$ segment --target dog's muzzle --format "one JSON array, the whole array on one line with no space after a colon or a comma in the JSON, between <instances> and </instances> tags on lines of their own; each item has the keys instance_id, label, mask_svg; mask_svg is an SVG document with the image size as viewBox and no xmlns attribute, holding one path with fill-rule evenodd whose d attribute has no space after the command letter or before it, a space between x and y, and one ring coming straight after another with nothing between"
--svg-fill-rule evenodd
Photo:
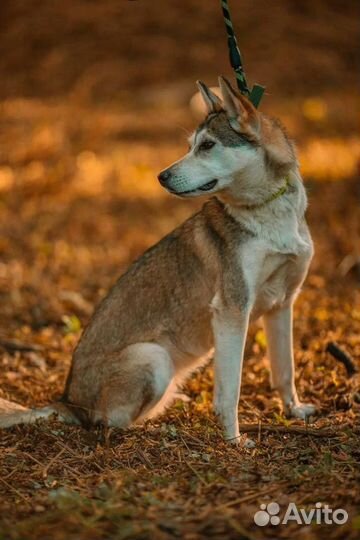
<instances>
[{"instance_id":1,"label":"dog's muzzle","mask_svg":"<svg viewBox=\"0 0 360 540\"><path fill-rule=\"evenodd\" d=\"M180 196L203 192L211 191L218 184L218 180L214 179L210 181L191 190L186 190L180 191L174 188L171 184L171 179L174 177L169 169L165 169L159 173L158 178L161 185L166 188L169 192Z\"/></svg>"}]
</instances>

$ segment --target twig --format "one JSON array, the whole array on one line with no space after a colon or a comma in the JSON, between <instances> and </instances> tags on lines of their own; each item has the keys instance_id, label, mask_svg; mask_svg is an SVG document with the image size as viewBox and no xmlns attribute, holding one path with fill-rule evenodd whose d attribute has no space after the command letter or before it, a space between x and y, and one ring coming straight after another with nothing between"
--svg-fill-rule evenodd
<instances>
[{"instance_id":1,"label":"twig","mask_svg":"<svg viewBox=\"0 0 360 540\"><path fill-rule=\"evenodd\" d=\"M16 493L28 506L31 506L30 502L24 497L20 491L19 491L5 480L4 479L0 477L0 481L9 489Z\"/></svg>"},{"instance_id":2,"label":"twig","mask_svg":"<svg viewBox=\"0 0 360 540\"><path fill-rule=\"evenodd\" d=\"M66 448L62 448L48 463L44 468L42 474L43 478L47 478L48 472L50 468L57 460L66 450Z\"/></svg>"},{"instance_id":3,"label":"twig","mask_svg":"<svg viewBox=\"0 0 360 540\"><path fill-rule=\"evenodd\" d=\"M339 435L333 431L329 429L312 429L307 427L297 426L287 426L267 424L261 424L261 432L267 431L277 433L286 433L304 435L310 435L316 437L334 437ZM259 433L259 424L240 424L239 427L240 432L255 433Z\"/></svg>"},{"instance_id":4,"label":"twig","mask_svg":"<svg viewBox=\"0 0 360 540\"><path fill-rule=\"evenodd\" d=\"M74 472L73 468L68 465L69 464L63 463L63 467L73 476L75 480L79 480L79 476L78 472ZM42 463L29 453L25 452L23 452L23 454L36 463L42 468L43 468L43 463Z\"/></svg>"},{"instance_id":5,"label":"twig","mask_svg":"<svg viewBox=\"0 0 360 540\"><path fill-rule=\"evenodd\" d=\"M186 464L189 468L196 476L203 485L208 486L208 484L206 481L194 467L187 461L185 461Z\"/></svg>"},{"instance_id":6,"label":"twig","mask_svg":"<svg viewBox=\"0 0 360 540\"><path fill-rule=\"evenodd\" d=\"M8 352L13 353L18 351L23 352L39 352L44 350L45 349L41 346L36 344L28 344L21 342L17 340L8 340L0 339L0 346Z\"/></svg>"},{"instance_id":7,"label":"twig","mask_svg":"<svg viewBox=\"0 0 360 540\"><path fill-rule=\"evenodd\" d=\"M73 307L86 315L90 315L93 310L93 306L91 303L84 299L82 295L74 291L64 290L59 293L59 298L63 301L67 302Z\"/></svg>"},{"instance_id":8,"label":"twig","mask_svg":"<svg viewBox=\"0 0 360 540\"><path fill-rule=\"evenodd\" d=\"M277 484L276 485L249 495L236 499L233 500L223 504L216 508L216 510L225 508L251 501L251 500L255 500L263 496L267 495L280 488L288 482L284 481Z\"/></svg>"},{"instance_id":9,"label":"twig","mask_svg":"<svg viewBox=\"0 0 360 540\"><path fill-rule=\"evenodd\" d=\"M192 444L196 446L205 447L207 446L204 442L200 440L191 434L190 433L186 433L186 436L187 438L192 440ZM185 443L184 439L183 442Z\"/></svg>"},{"instance_id":10,"label":"twig","mask_svg":"<svg viewBox=\"0 0 360 540\"><path fill-rule=\"evenodd\" d=\"M239 522L232 518L228 518L228 520L227 520L229 524L235 531L241 535L239 538L242 540L258 540L259 537L254 535L254 534L243 527Z\"/></svg>"},{"instance_id":11,"label":"twig","mask_svg":"<svg viewBox=\"0 0 360 540\"><path fill-rule=\"evenodd\" d=\"M345 367L349 377L353 376L358 370L357 369L352 358L342 349L339 346L336 342L328 342L325 351L329 353L336 359L342 363Z\"/></svg>"},{"instance_id":12,"label":"twig","mask_svg":"<svg viewBox=\"0 0 360 540\"><path fill-rule=\"evenodd\" d=\"M136 449L136 452L139 458L142 462L144 464L150 468L151 469L155 468L154 467L153 465L146 455L140 449Z\"/></svg>"}]
</instances>

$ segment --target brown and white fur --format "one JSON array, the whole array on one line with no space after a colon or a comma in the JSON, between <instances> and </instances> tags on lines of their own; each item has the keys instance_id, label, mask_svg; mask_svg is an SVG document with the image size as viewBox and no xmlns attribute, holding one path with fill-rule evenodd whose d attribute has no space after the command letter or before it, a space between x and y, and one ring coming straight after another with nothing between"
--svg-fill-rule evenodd
<instances>
[{"instance_id":1,"label":"brown and white fur","mask_svg":"<svg viewBox=\"0 0 360 540\"><path fill-rule=\"evenodd\" d=\"M171 192L182 197L213 195L198 212L142 255L117 282L96 310L75 351L63 398L60 402L41 409L28 410L4 400L0 404L0 426L5 427L49 416L55 412L64 420L88 425L100 423L122 428L159 413L172 397L177 386L215 347L214 362L215 375L214 408L222 424L226 439L235 441L239 438L238 407L245 340L250 321L263 317L267 337L273 384L279 392L287 413L303 419L315 412L314 406L300 402L295 388L292 328L292 305L305 277L313 252L313 245L304 217L307 201L293 146L279 123L258 112L246 98L238 94L224 78L220 78L222 101L202 83L198 83L201 94L207 106L208 116L191 137L189 153L158 175L161 184ZM284 184L288 182L286 192L275 197Z\"/></svg>"}]
</instances>

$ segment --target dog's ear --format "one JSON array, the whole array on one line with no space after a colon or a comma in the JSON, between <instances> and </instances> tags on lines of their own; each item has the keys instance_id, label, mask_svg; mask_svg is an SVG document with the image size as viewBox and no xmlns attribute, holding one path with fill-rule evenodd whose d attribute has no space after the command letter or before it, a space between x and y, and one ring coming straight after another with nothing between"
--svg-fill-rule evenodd
<instances>
[{"instance_id":1,"label":"dog's ear","mask_svg":"<svg viewBox=\"0 0 360 540\"><path fill-rule=\"evenodd\" d=\"M215 93L210 90L203 82L198 80L196 83L200 93L206 106L207 110L210 115L210 113L219 112L222 108L222 103L220 99Z\"/></svg>"},{"instance_id":2,"label":"dog's ear","mask_svg":"<svg viewBox=\"0 0 360 540\"><path fill-rule=\"evenodd\" d=\"M235 130L238 123L238 128L240 128L242 124L250 124L253 129L258 130L259 126L259 114L249 99L248 99L233 88L229 81L225 77L219 76L219 84L222 94L224 106L228 116Z\"/></svg>"},{"instance_id":3,"label":"dog's ear","mask_svg":"<svg viewBox=\"0 0 360 540\"><path fill-rule=\"evenodd\" d=\"M286 175L292 168L296 167L297 163L296 151L294 145L287 135L286 131L278 120L271 119L263 116L261 124L261 135L262 145L265 151L267 162L276 172L278 174Z\"/></svg>"}]
</instances>

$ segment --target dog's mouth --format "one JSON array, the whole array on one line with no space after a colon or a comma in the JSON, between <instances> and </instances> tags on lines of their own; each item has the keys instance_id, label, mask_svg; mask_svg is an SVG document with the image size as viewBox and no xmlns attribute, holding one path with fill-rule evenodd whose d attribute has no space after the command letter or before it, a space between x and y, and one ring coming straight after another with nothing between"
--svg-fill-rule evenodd
<instances>
[{"instance_id":1,"label":"dog's mouth","mask_svg":"<svg viewBox=\"0 0 360 540\"><path fill-rule=\"evenodd\" d=\"M218 182L218 181L219 180L215 179L211 181L198 188L199 190L204 191L208 191L214 188Z\"/></svg>"},{"instance_id":2,"label":"dog's mouth","mask_svg":"<svg viewBox=\"0 0 360 540\"><path fill-rule=\"evenodd\" d=\"M198 191L201 191L206 192L211 190L217 185L218 181L219 180L215 179L201 186L194 189L181 192L177 192L173 191L171 192L178 195L185 195L194 193Z\"/></svg>"}]
</instances>

